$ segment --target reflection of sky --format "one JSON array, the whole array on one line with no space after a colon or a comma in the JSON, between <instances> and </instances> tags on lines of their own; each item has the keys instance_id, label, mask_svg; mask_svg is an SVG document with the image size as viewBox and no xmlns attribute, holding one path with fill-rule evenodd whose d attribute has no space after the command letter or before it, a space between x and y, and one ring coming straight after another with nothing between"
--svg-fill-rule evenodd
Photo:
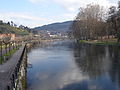
<instances>
[{"instance_id":1,"label":"reflection of sky","mask_svg":"<svg viewBox=\"0 0 120 90\"><path fill-rule=\"evenodd\" d=\"M67 47L62 46L60 47L50 47L35 49L31 51L28 55L28 57L30 61L33 65L33 68L29 69L28 70L28 78L29 90L119 90L119 89L115 87L115 86L112 82L109 77L109 75L107 72L100 76L91 80L89 76L86 73L82 72L78 66L77 67L74 61L73 52L73 51L67 48Z\"/></svg>"},{"instance_id":2,"label":"reflection of sky","mask_svg":"<svg viewBox=\"0 0 120 90\"><path fill-rule=\"evenodd\" d=\"M66 85L81 81L81 80L88 79L88 76L83 76L78 69L72 60L73 60L73 56L72 51L67 50L69 49L64 50L64 48L57 48L54 50L50 48L42 48L40 49L36 49L29 53L28 57L31 63L33 63L33 68L28 70L29 77L28 78L30 81L31 86L29 87L33 89L31 90L56 90L60 88L62 88Z\"/></svg>"}]
</instances>

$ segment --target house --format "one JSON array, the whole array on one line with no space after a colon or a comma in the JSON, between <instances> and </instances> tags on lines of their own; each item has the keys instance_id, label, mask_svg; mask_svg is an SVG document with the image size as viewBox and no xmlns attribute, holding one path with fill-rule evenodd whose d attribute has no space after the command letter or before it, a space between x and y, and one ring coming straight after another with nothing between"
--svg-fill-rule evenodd
<instances>
[{"instance_id":1,"label":"house","mask_svg":"<svg viewBox=\"0 0 120 90\"><path fill-rule=\"evenodd\" d=\"M11 37L11 40L15 40L16 35L14 34L0 34L0 39L1 39L5 37Z\"/></svg>"},{"instance_id":2,"label":"house","mask_svg":"<svg viewBox=\"0 0 120 90\"><path fill-rule=\"evenodd\" d=\"M49 32L48 35L53 38L57 37L57 35L58 37L57 32Z\"/></svg>"}]
</instances>

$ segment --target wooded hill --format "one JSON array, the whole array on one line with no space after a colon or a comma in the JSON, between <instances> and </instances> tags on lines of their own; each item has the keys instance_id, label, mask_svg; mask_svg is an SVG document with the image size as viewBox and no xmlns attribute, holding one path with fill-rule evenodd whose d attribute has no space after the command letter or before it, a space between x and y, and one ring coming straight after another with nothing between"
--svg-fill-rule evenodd
<instances>
[{"instance_id":1,"label":"wooded hill","mask_svg":"<svg viewBox=\"0 0 120 90\"><path fill-rule=\"evenodd\" d=\"M4 21L0 21L0 34L7 33L12 33L18 35L28 35L29 34L28 30L26 30L21 28L15 27L17 26L9 23L10 22L6 23L2 22Z\"/></svg>"},{"instance_id":2,"label":"wooded hill","mask_svg":"<svg viewBox=\"0 0 120 90\"><path fill-rule=\"evenodd\" d=\"M39 31L45 31L46 29L46 31L59 32L68 32L70 28L71 24L72 26L73 21L65 21L67 22L55 23L54 23L46 25L39 27L35 27L34 30Z\"/></svg>"}]
</instances>

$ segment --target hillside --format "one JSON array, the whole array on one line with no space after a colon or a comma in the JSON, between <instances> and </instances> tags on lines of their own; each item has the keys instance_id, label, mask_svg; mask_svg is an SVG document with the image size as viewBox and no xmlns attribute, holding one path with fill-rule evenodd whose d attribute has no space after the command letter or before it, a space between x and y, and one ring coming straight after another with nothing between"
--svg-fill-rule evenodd
<instances>
[{"instance_id":1,"label":"hillside","mask_svg":"<svg viewBox=\"0 0 120 90\"><path fill-rule=\"evenodd\" d=\"M60 23L55 23L46 25L39 27L35 27L34 30L41 30L52 31L61 32L65 32L69 31L69 29L73 21L68 21Z\"/></svg>"},{"instance_id":2,"label":"hillside","mask_svg":"<svg viewBox=\"0 0 120 90\"><path fill-rule=\"evenodd\" d=\"M30 33L26 30L25 30L15 27L5 24L1 23L3 24L0 24L0 31L1 35L3 33L13 33L17 35L28 35Z\"/></svg>"}]
</instances>

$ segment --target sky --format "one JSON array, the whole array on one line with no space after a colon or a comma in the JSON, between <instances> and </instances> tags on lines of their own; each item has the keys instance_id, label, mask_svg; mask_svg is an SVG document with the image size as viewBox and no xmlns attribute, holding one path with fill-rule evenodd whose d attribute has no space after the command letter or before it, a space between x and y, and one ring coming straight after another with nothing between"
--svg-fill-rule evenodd
<instances>
[{"instance_id":1,"label":"sky","mask_svg":"<svg viewBox=\"0 0 120 90\"><path fill-rule=\"evenodd\" d=\"M18 25L22 25L21 24L25 26L31 27L31 28L44 25L51 24L49 23L62 22L71 20L75 20L74 19L77 14L80 7L84 7L88 4L93 3L100 4L101 6L108 7L112 5L116 5L118 1L119 0L0 0L0 20L2 20L6 22L11 21L12 21Z\"/></svg>"}]
</instances>

